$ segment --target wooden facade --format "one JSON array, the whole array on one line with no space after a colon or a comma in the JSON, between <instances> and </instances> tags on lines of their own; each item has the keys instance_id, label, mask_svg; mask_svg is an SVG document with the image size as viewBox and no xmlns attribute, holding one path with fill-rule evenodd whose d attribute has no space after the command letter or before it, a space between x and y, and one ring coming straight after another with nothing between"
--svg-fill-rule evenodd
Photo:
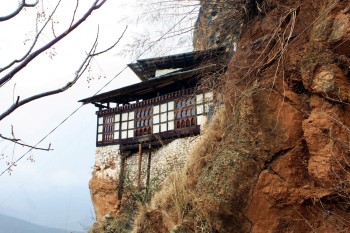
<instances>
[{"instance_id":1,"label":"wooden facade","mask_svg":"<svg viewBox=\"0 0 350 233\"><path fill-rule=\"evenodd\" d=\"M121 148L130 150L138 148L139 144L157 145L162 145L166 141L188 136L200 134L200 127L204 118L211 110L215 96L213 92L197 88L201 78L207 73L223 72L223 63L222 59L225 52L223 48L218 49L174 55L165 57L139 60L129 66L138 76L142 82L136 84L101 94L82 100L83 103L92 103L100 109L97 112L97 125L96 146L102 146L119 144Z\"/></svg>"}]
</instances>

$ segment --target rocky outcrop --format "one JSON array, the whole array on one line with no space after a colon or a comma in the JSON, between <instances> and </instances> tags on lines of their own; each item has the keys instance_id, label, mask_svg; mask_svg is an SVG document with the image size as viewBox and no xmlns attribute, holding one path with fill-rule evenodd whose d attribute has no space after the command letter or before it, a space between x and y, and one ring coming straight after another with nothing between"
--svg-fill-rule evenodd
<instances>
[{"instance_id":1,"label":"rocky outcrop","mask_svg":"<svg viewBox=\"0 0 350 233\"><path fill-rule=\"evenodd\" d=\"M103 220L105 216L110 214L115 216L117 213L117 207L119 202L117 195L118 184L117 180L109 178L100 178L93 174L93 176L89 183L90 192L92 201L95 209L96 220L99 221Z\"/></svg>"},{"instance_id":2,"label":"rocky outcrop","mask_svg":"<svg viewBox=\"0 0 350 233\"><path fill-rule=\"evenodd\" d=\"M182 186L192 198L172 203L173 193L178 187L163 187L159 199L166 200L151 207L147 213L149 219L157 218L157 226L165 227L165 220L160 213L166 212L175 227L171 230L186 229L180 232L252 232L256 233L301 232L350 232L350 204L350 101L349 97L350 79L350 5L348 1L291 1L265 0L263 9L259 4L259 15L242 27L237 50L231 62L224 80L225 90L225 114L216 117L196 152L190 156L195 163L189 163L182 178L186 183ZM150 226L136 232L145 232L149 229L159 232ZM186 207L180 215L175 213L184 206ZM230 23L231 19L227 17L223 19ZM203 45L216 46L212 42ZM203 48L199 41L196 46Z\"/></svg>"},{"instance_id":3,"label":"rocky outcrop","mask_svg":"<svg viewBox=\"0 0 350 233\"><path fill-rule=\"evenodd\" d=\"M109 146L107 147L101 147L96 149L96 155L93 173L92 172L92 177L89 183L90 192L92 201L94 206L96 218L97 221L101 221L107 214L116 215L118 211L117 207L119 203L117 195L118 185L118 175L121 168L117 165L120 164L120 155L118 146L113 147Z\"/></svg>"},{"instance_id":4,"label":"rocky outcrop","mask_svg":"<svg viewBox=\"0 0 350 233\"><path fill-rule=\"evenodd\" d=\"M272 10L260 19L253 22L242 36L236 55L232 62L235 67L254 66L248 69L235 69L237 73L229 77L231 84L244 93L249 90L252 94L249 98L253 107L247 108L246 103L237 108L252 111L251 119L240 119L241 125L248 121L253 127L247 127L244 138L257 146L253 148L246 145L239 145L252 155L260 166L254 185L250 192L249 203L245 212L253 232L345 232L350 230L350 225L345 219L349 219L350 197L350 181L349 170L350 154L348 149L350 144L349 97L350 86L348 68L349 49L338 49L350 40L349 28L350 24L349 3L342 1L320 1L313 3L301 3L295 6L293 1L283 2L290 11L286 12L278 7L277 1L270 1ZM282 38L279 43L277 38Z\"/></svg>"},{"instance_id":5,"label":"rocky outcrop","mask_svg":"<svg viewBox=\"0 0 350 233\"><path fill-rule=\"evenodd\" d=\"M134 232L251 232L255 233L304 232L350 232L350 98L350 3L346 1L323 0L319 1L265 0L256 2L254 6L259 14L243 20L243 27L224 32L225 35L240 35L237 50L228 68L224 81L225 110L215 116L208 130L190 156L189 161L183 172L178 174L177 178L168 179L162 189L155 197L150 207L140 214ZM216 46L227 39L209 40L211 34L220 35L220 31L204 28L203 21L210 22L209 18L229 23L231 19L225 14L215 14L218 4L210 1L215 8L202 11L197 28L196 45L198 49ZM224 3L236 3L232 0ZM200 42L201 36L205 42Z\"/></svg>"},{"instance_id":6,"label":"rocky outcrop","mask_svg":"<svg viewBox=\"0 0 350 233\"><path fill-rule=\"evenodd\" d=\"M242 27L249 21L250 17L252 17L260 10L264 9L264 1L260 0L227 0L223 1L209 0L200 0L200 8L198 17L194 27L195 27L193 38L193 46L195 50L204 50L224 46L228 50L232 52L235 50L240 37Z\"/></svg>"}]
</instances>

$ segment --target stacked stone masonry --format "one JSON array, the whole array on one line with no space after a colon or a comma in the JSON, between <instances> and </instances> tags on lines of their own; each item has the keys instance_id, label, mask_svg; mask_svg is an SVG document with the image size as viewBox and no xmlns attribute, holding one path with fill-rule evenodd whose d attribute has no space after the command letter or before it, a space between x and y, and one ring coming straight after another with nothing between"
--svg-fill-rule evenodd
<instances>
[{"instance_id":1,"label":"stacked stone masonry","mask_svg":"<svg viewBox=\"0 0 350 233\"><path fill-rule=\"evenodd\" d=\"M181 169L184 165L188 154L198 140L199 136L194 136L175 140L157 150L152 150L151 162L150 179L151 182L160 182L172 171ZM96 150L96 158L94 168L94 175L100 179L118 180L120 171L120 165L121 159L119 145L110 145L112 146L98 147ZM136 185L138 173L138 152L127 157L125 169L126 179L130 181L135 185ZM141 177L143 186L146 182L147 163L148 157L148 150L144 149L142 157L142 173Z\"/></svg>"}]
</instances>

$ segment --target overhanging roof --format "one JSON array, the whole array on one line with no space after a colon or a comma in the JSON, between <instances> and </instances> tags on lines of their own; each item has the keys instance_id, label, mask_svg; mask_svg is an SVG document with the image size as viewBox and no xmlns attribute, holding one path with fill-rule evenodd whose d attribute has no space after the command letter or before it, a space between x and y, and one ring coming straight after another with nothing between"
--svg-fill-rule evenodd
<instances>
[{"instance_id":1,"label":"overhanging roof","mask_svg":"<svg viewBox=\"0 0 350 233\"><path fill-rule=\"evenodd\" d=\"M225 53L225 47L220 47L218 48L201 51L196 51L185 53L173 55L154 58L142 59L139 60L135 63L128 64L132 71L139 77L141 81L145 81L151 79L155 77L156 70L167 69L185 68L197 66L204 61L214 59L221 56Z\"/></svg>"},{"instance_id":2,"label":"overhanging roof","mask_svg":"<svg viewBox=\"0 0 350 233\"><path fill-rule=\"evenodd\" d=\"M186 86L193 85L193 82L197 82L198 80L193 78L194 76L198 76L199 73L209 72L219 67L215 64L212 64L205 66L194 69L186 70L182 70L177 72L171 73L155 78L138 83L118 89L97 95L78 101L85 104L98 102L101 103L113 102L119 104L124 103L128 103L137 99L147 99L152 98L160 92L160 95L165 94L174 90L180 86L186 88Z\"/></svg>"},{"instance_id":3,"label":"overhanging roof","mask_svg":"<svg viewBox=\"0 0 350 233\"><path fill-rule=\"evenodd\" d=\"M128 65L140 78L142 82L97 95L78 101L85 104L90 103L110 103L127 104L135 100L148 99L182 89L195 86L200 78L211 72L221 70L225 63L226 54L224 47L202 51L197 51L169 56L138 60L137 63L130 64ZM156 70L169 69L177 69L177 67L181 69L156 77L155 76Z\"/></svg>"}]
</instances>

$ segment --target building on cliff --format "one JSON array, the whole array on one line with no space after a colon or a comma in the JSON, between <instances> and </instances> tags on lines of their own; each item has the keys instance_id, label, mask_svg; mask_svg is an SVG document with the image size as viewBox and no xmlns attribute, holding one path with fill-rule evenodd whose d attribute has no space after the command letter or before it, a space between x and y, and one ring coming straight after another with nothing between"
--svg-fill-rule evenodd
<instances>
[{"instance_id":1,"label":"building on cliff","mask_svg":"<svg viewBox=\"0 0 350 233\"><path fill-rule=\"evenodd\" d=\"M151 179L161 180L171 171L184 165L188 151L191 147L189 139L193 141L195 136L200 134L201 126L214 111L214 102L219 97L204 85L200 85L202 79L206 76L225 72L225 48L219 48L202 51L198 51L162 57L143 59L128 65L142 82L80 100L85 104L91 103L100 109L97 112L96 157L93 178L90 182L90 188L96 214L97 220L101 220L105 214L116 214L123 192L123 182L127 173L128 179L133 181L135 185L148 188ZM110 203L114 203L111 207Z\"/></svg>"},{"instance_id":2,"label":"building on cliff","mask_svg":"<svg viewBox=\"0 0 350 233\"><path fill-rule=\"evenodd\" d=\"M198 90L199 81L203 78L203 74L214 73L222 70L222 62L220 59L224 53L224 48L218 48L209 50L186 53L162 57L138 60L137 62L128 65L139 78L142 82L128 86L88 98L81 100L84 104L92 103L100 109L97 112L98 119L97 124L97 146L120 145L121 151L131 151L139 148L139 144L146 145L151 144L155 146L163 145L165 141L198 134L203 120L209 113L214 97L213 92L202 88Z\"/></svg>"}]
</instances>

